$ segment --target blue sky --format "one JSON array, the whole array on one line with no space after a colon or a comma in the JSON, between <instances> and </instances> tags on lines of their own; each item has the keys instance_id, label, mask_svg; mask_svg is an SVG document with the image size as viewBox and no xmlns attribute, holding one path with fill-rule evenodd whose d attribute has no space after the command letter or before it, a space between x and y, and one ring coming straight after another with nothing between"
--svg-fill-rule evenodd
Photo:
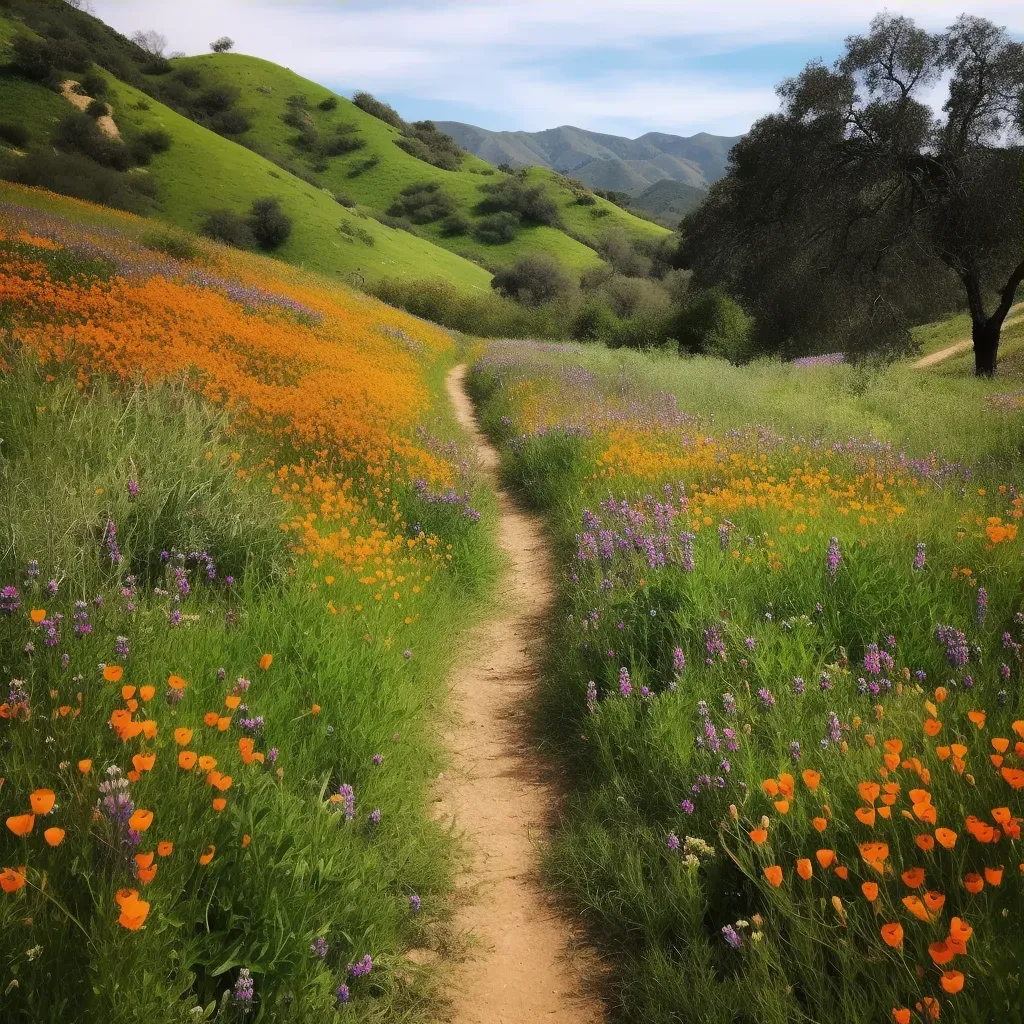
<instances>
[{"instance_id":1,"label":"blue sky","mask_svg":"<svg viewBox=\"0 0 1024 1024\"><path fill-rule=\"evenodd\" d=\"M847 34L863 32L881 7L910 16L929 29L940 30L964 10L991 18L1018 38L1024 37L1024 2L1011 0L891 0L886 4L857 0L440 0L381 0L375 3L322 0L177 0L163 4L144 0L92 0L97 14L124 33L153 27L168 37L169 49L202 53L211 39L226 33L236 40L238 50L275 61L347 95L364 88L393 104L408 119L462 120L496 130L537 130L565 124L632 137L652 130L687 135L701 131L729 135L742 133L756 118L776 108L774 85L813 58L835 59Z\"/></svg>"}]
</instances>

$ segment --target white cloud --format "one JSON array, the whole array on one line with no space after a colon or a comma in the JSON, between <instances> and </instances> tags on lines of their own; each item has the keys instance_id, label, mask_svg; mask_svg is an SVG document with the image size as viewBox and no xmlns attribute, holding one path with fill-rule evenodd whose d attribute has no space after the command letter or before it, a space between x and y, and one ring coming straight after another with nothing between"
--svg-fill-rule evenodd
<instances>
[{"instance_id":1,"label":"white cloud","mask_svg":"<svg viewBox=\"0 0 1024 1024\"><path fill-rule=\"evenodd\" d=\"M404 2L372 4L273 0L178 0L170 4L138 0L94 0L99 15L127 34L136 28L155 28L169 37L171 48L202 53L211 39L226 33L236 39L238 50L265 57L319 81L438 103L456 103L479 112L484 126L535 129L569 123L604 131L640 132L645 130L741 132L757 117L774 108L774 77L748 72L710 74L687 66L687 57L722 55L766 43L806 44L834 51L847 33L865 31L871 16L883 5L860 0L476 0ZM966 8L964 0L888 0L888 10L913 16L922 26L935 30L944 27ZM975 0L969 8L1024 36L1024 6L1016 0ZM643 61L653 46L662 54L675 48L681 56L671 64ZM597 51L606 67L583 67L586 56Z\"/></svg>"}]
</instances>

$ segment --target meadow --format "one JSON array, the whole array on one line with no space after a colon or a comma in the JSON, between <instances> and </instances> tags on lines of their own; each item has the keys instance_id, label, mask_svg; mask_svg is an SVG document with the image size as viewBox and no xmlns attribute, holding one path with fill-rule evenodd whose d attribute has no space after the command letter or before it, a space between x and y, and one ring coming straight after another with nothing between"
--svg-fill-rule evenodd
<instances>
[{"instance_id":1,"label":"meadow","mask_svg":"<svg viewBox=\"0 0 1024 1024\"><path fill-rule=\"evenodd\" d=\"M607 983L615 1019L641 1022L996 1021L1020 1019L1024 717L1020 688L1024 640L1019 481L1024 410L1011 357L1009 379L981 382L957 369L756 363L740 368L705 358L685 360L585 347L507 341L480 348L470 381L485 427L501 449L505 478L544 514L557 551L559 604L537 716L540 737L573 782L546 866L551 883L586 920L609 965Z\"/></svg>"},{"instance_id":2,"label":"meadow","mask_svg":"<svg viewBox=\"0 0 1024 1024\"><path fill-rule=\"evenodd\" d=\"M144 1021L308 1019L338 1010L354 1020L422 1020L436 1007L436 979L403 955L406 949L443 942L447 888L457 849L450 834L426 816L426 785L444 763L435 732L445 673L460 634L481 608L496 561L483 514L492 501L467 464L461 433L439 395L456 346L446 332L316 276L264 258L177 236L154 222L15 186L0 194L0 653L5 678L0 700L0 963L0 1015L6 1021Z\"/></svg>"}]
</instances>

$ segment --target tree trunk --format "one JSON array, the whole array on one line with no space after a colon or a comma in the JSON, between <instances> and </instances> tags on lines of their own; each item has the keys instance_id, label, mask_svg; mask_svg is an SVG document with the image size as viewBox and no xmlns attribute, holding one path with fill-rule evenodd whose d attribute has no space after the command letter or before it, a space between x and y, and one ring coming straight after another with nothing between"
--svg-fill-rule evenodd
<instances>
[{"instance_id":1,"label":"tree trunk","mask_svg":"<svg viewBox=\"0 0 1024 1024\"><path fill-rule=\"evenodd\" d=\"M1001 329L1003 317L993 316L981 321L975 320L972 324L972 335L975 358L975 371L977 377L990 377L994 376L996 369Z\"/></svg>"}]
</instances>

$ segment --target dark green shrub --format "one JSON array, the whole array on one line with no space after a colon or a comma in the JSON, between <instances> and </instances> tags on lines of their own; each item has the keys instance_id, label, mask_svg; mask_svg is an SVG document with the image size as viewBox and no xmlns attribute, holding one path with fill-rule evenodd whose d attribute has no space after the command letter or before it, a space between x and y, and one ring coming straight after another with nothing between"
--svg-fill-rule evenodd
<instances>
[{"instance_id":1,"label":"dark green shrub","mask_svg":"<svg viewBox=\"0 0 1024 1024\"><path fill-rule=\"evenodd\" d=\"M12 146L19 148L26 146L31 139L31 134L22 122L4 121L0 123L0 139Z\"/></svg>"},{"instance_id":2,"label":"dark green shrub","mask_svg":"<svg viewBox=\"0 0 1024 1024\"><path fill-rule=\"evenodd\" d=\"M365 112L399 129L405 128L406 124L396 110L388 104L378 100L371 94L363 90L354 94L352 102Z\"/></svg>"},{"instance_id":3,"label":"dark green shrub","mask_svg":"<svg viewBox=\"0 0 1024 1024\"><path fill-rule=\"evenodd\" d=\"M236 108L232 108L211 116L207 122L207 128L221 135L240 135L248 131L252 125L249 115L243 111Z\"/></svg>"},{"instance_id":4,"label":"dark green shrub","mask_svg":"<svg viewBox=\"0 0 1024 1024\"><path fill-rule=\"evenodd\" d=\"M161 230L146 233L139 239L145 247L155 251L164 253L176 259L186 262L194 262L202 257L202 252L191 237L179 231L167 230Z\"/></svg>"},{"instance_id":5,"label":"dark green shrub","mask_svg":"<svg viewBox=\"0 0 1024 1024\"><path fill-rule=\"evenodd\" d=\"M353 126L338 126L332 134L320 136L314 146L315 152L322 157L331 157L343 155L354 152L366 146L365 140L357 136L358 129Z\"/></svg>"},{"instance_id":6,"label":"dark green shrub","mask_svg":"<svg viewBox=\"0 0 1024 1024\"><path fill-rule=\"evenodd\" d=\"M81 112L75 111L67 115L58 125L54 135L54 142L58 149L83 155L106 167L121 171L129 169L135 163L126 145L120 140L106 135L98 126L93 118Z\"/></svg>"},{"instance_id":7,"label":"dark green shrub","mask_svg":"<svg viewBox=\"0 0 1024 1024\"><path fill-rule=\"evenodd\" d=\"M718 356L738 364L747 360L752 356L751 338L754 320L722 289L713 288L697 292L689 298L676 319L676 335L680 350Z\"/></svg>"},{"instance_id":8,"label":"dark green shrub","mask_svg":"<svg viewBox=\"0 0 1024 1024\"><path fill-rule=\"evenodd\" d=\"M432 121L426 120L407 125L403 130L403 138L395 140L396 144L411 155L441 169L448 170L457 170L466 154L449 135L440 131Z\"/></svg>"},{"instance_id":9,"label":"dark green shrub","mask_svg":"<svg viewBox=\"0 0 1024 1024\"><path fill-rule=\"evenodd\" d=\"M100 98L107 94L109 87L107 80L103 75L95 71L88 71L81 79L80 84L86 95L96 98Z\"/></svg>"},{"instance_id":10,"label":"dark green shrub","mask_svg":"<svg viewBox=\"0 0 1024 1024\"><path fill-rule=\"evenodd\" d=\"M568 275L556 260L544 254L531 254L520 258L511 266L500 269L492 278L491 287L502 295L527 305L536 306L567 295L573 285Z\"/></svg>"},{"instance_id":11,"label":"dark green shrub","mask_svg":"<svg viewBox=\"0 0 1024 1024\"><path fill-rule=\"evenodd\" d=\"M644 278L650 275L652 268L652 262L650 258L639 251L636 245L621 228L613 228L602 236L597 247L603 258L613 266L617 272L628 277Z\"/></svg>"},{"instance_id":12,"label":"dark green shrub","mask_svg":"<svg viewBox=\"0 0 1024 1024\"><path fill-rule=\"evenodd\" d=\"M229 36L222 36L209 44L212 52L217 53L224 53L230 51L234 46L234 42Z\"/></svg>"},{"instance_id":13,"label":"dark green shrub","mask_svg":"<svg viewBox=\"0 0 1024 1024\"><path fill-rule=\"evenodd\" d=\"M0 175L6 180L26 185L42 187L54 192L99 204L140 214L150 212L156 195L156 184L146 175L126 175L102 166L85 156L74 153L55 153L49 150L41 150L22 157L13 158L0 168Z\"/></svg>"},{"instance_id":14,"label":"dark green shrub","mask_svg":"<svg viewBox=\"0 0 1024 1024\"><path fill-rule=\"evenodd\" d=\"M320 110L327 112L335 110L338 106L339 102L337 96L329 96L324 99L317 105Z\"/></svg>"},{"instance_id":15,"label":"dark green shrub","mask_svg":"<svg viewBox=\"0 0 1024 1024\"><path fill-rule=\"evenodd\" d=\"M339 204L347 208L353 208L358 205L356 200L347 194L340 192L335 192L333 195L334 200Z\"/></svg>"},{"instance_id":16,"label":"dark green shrub","mask_svg":"<svg viewBox=\"0 0 1024 1024\"><path fill-rule=\"evenodd\" d=\"M466 213L459 211L447 217L441 222L440 227L441 234L445 237L456 237L468 234L472 228L472 221Z\"/></svg>"},{"instance_id":17,"label":"dark green shrub","mask_svg":"<svg viewBox=\"0 0 1024 1024\"><path fill-rule=\"evenodd\" d=\"M152 129L144 132L138 137L153 153L162 153L168 151L171 147L173 143L173 136L165 130L161 129Z\"/></svg>"},{"instance_id":18,"label":"dark green shrub","mask_svg":"<svg viewBox=\"0 0 1024 1024\"><path fill-rule=\"evenodd\" d=\"M275 197L265 197L254 201L251 207L248 223L252 235L257 245L264 250L271 250L279 247L287 241L292 231L292 220L282 209L279 200Z\"/></svg>"},{"instance_id":19,"label":"dark green shrub","mask_svg":"<svg viewBox=\"0 0 1024 1024\"><path fill-rule=\"evenodd\" d=\"M92 99L85 109L85 113L89 116L95 119L105 116L109 113L108 105L100 99Z\"/></svg>"},{"instance_id":20,"label":"dark green shrub","mask_svg":"<svg viewBox=\"0 0 1024 1024\"><path fill-rule=\"evenodd\" d=\"M596 197L590 193L582 193L577 196L575 201L577 205L584 206L595 206L597 202Z\"/></svg>"},{"instance_id":21,"label":"dark green shrub","mask_svg":"<svg viewBox=\"0 0 1024 1024\"><path fill-rule=\"evenodd\" d=\"M485 244L496 245L511 242L517 235L519 224L519 215L509 212L498 212L485 217L478 222L474 229L474 237Z\"/></svg>"},{"instance_id":22,"label":"dark green shrub","mask_svg":"<svg viewBox=\"0 0 1024 1024\"><path fill-rule=\"evenodd\" d=\"M347 173L348 178L354 178L376 167L380 162L380 156L376 154L356 163Z\"/></svg>"},{"instance_id":23,"label":"dark green shrub","mask_svg":"<svg viewBox=\"0 0 1024 1024\"><path fill-rule=\"evenodd\" d=\"M183 66L174 70L172 77L173 81L179 83L189 89L197 89L201 87L203 83L203 78L198 68L190 66Z\"/></svg>"},{"instance_id":24,"label":"dark green shrub","mask_svg":"<svg viewBox=\"0 0 1024 1024\"><path fill-rule=\"evenodd\" d=\"M481 186L481 191L485 196L477 208L482 212L487 213L508 212L517 214L523 220L538 224L560 227L561 219L557 203L553 197L549 195L543 185L530 186L518 177L510 177L494 183Z\"/></svg>"},{"instance_id":25,"label":"dark green shrub","mask_svg":"<svg viewBox=\"0 0 1024 1024\"><path fill-rule=\"evenodd\" d=\"M363 228L344 219L338 226L339 233L351 239L360 241L367 245L371 246L375 245L375 240L374 236Z\"/></svg>"},{"instance_id":26,"label":"dark green shrub","mask_svg":"<svg viewBox=\"0 0 1024 1024\"><path fill-rule=\"evenodd\" d=\"M618 319L605 300L597 295L586 299L574 317L571 328L571 336L576 340L594 342L607 342L614 336L619 324Z\"/></svg>"},{"instance_id":27,"label":"dark green shrub","mask_svg":"<svg viewBox=\"0 0 1024 1024\"><path fill-rule=\"evenodd\" d=\"M12 46L12 67L24 76L37 81L45 81L55 69L54 55L50 47L46 42L19 34L14 40Z\"/></svg>"},{"instance_id":28,"label":"dark green shrub","mask_svg":"<svg viewBox=\"0 0 1024 1024\"><path fill-rule=\"evenodd\" d=\"M234 106L241 94L238 88L227 85L215 85L204 90L194 99L193 103L195 108L202 113L211 115L224 112Z\"/></svg>"},{"instance_id":29,"label":"dark green shrub","mask_svg":"<svg viewBox=\"0 0 1024 1024\"><path fill-rule=\"evenodd\" d=\"M216 241L242 249L250 249L256 244L247 218L231 210L222 209L210 211L205 218L201 231L206 236Z\"/></svg>"},{"instance_id":30,"label":"dark green shrub","mask_svg":"<svg viewBox=\"0 0 1024 1024\"><path fill-rule=\"evenodd\" d=\"M414 224L425 224L434 222L454 214L457 208L455 200L441 189L437 182L422 182L412 184L402 189L397 198L388 211L389 215L406 218Z\"/></svg>"}]
</instances>

